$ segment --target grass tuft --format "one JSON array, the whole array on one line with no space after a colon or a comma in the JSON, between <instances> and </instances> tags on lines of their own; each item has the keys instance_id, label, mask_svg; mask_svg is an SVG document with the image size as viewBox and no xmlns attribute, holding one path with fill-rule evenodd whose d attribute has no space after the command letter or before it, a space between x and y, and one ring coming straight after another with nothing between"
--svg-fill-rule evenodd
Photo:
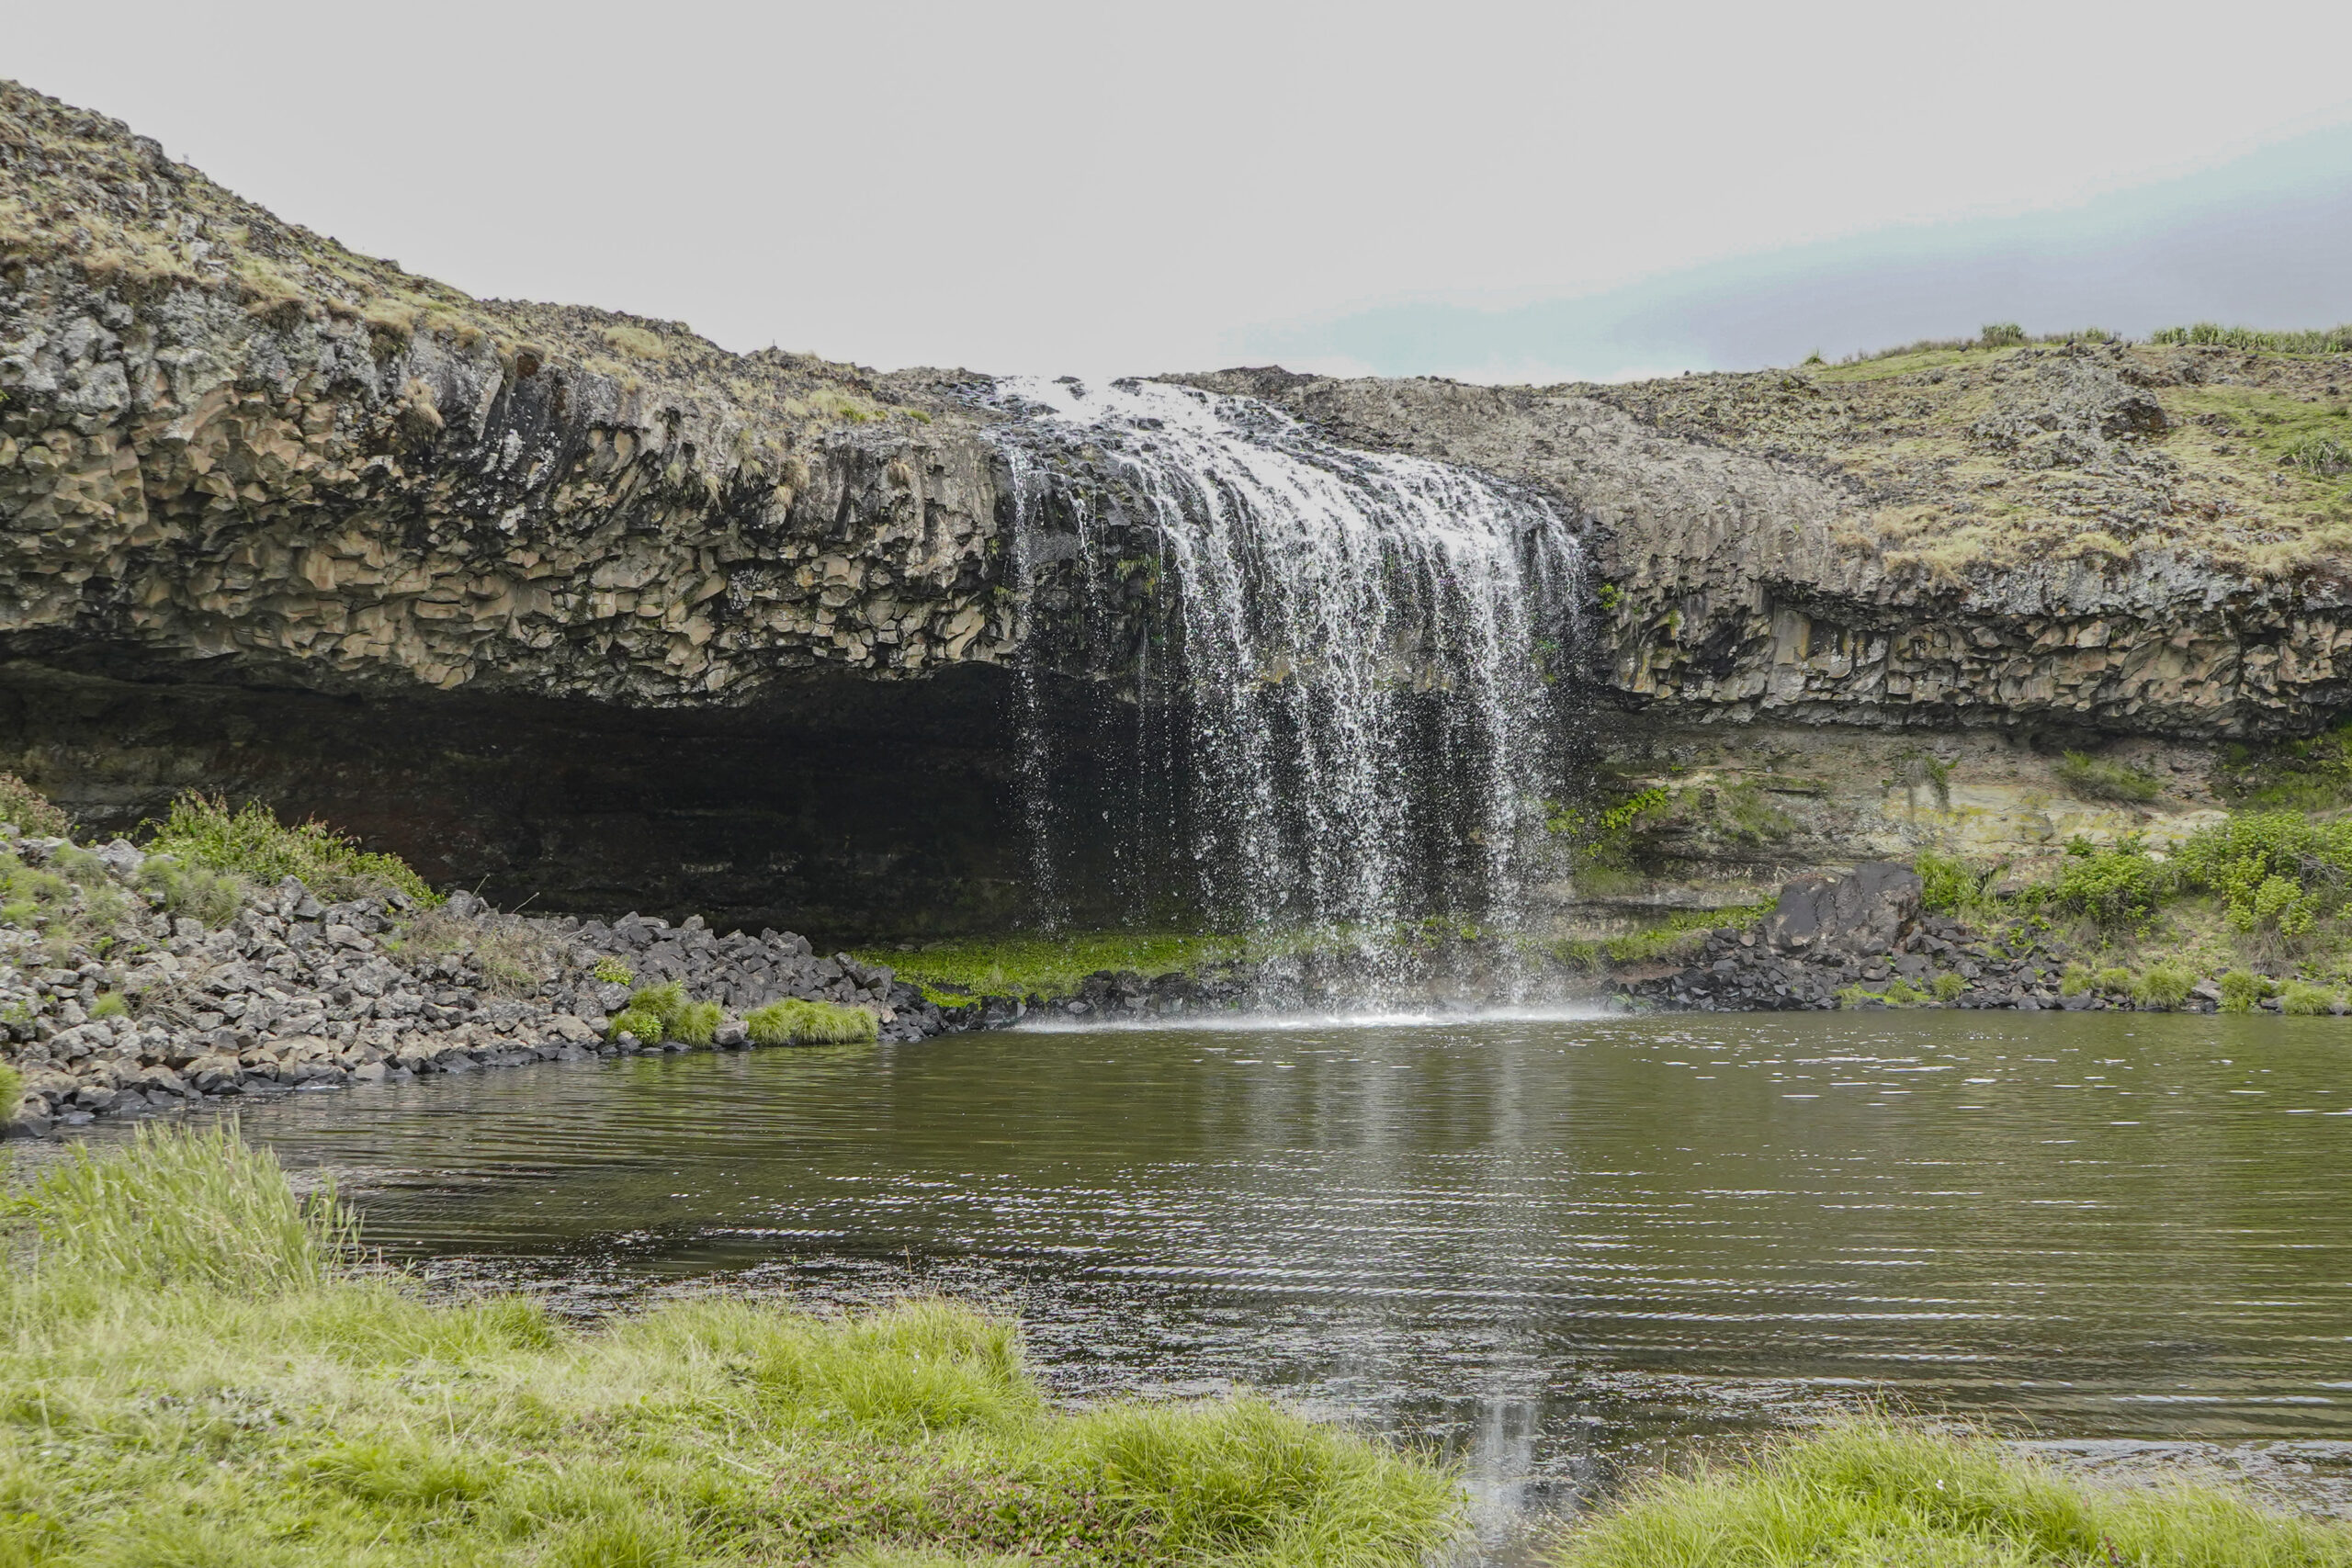
<instances>
[{"instance_id":1,"label":"grass tuft","mask_svg":"<svg viewBox=\"0 0 2352 1568\"><path fill-rule=\"evenodd\" d=\"M2224 1494L2188 1489L2131 1494L2076 1483L1980 1436L1945 1436L1867 1418L1767 1450L1742 1463L1656 1481L1569 1535L1554 1559L1558 1568L1757 1568L1783 1564L1898 1564L1910 1568L2087 1568L2097 1565L2194 1564L2198 1568L2340 1568L2352 1563L2352 1530L2343 1525L2279 1516Z\"/></svg>"},{"instance_id":2,"label":"grass tuft","mask_svg":"<svg viewBox=\"0 0 2352 1568\"><path fill-rule=\"evenodd\" d=\"M225 800L191 792L175 800L149 846L150 852L267 886L291 874L328 900L353 898L373 891L392 889L428 908L442 902L418 874L396 856L361 851L355 840L314 818L288 828L266 806L255 802L232 812Z\"/></svg>"},{"instance_id":3,"label":"grass tuft","mask_svg":"<svg viewBox=\"0 0 2352 1568\"><path fill-rule=\"evenodd\" d=\"M0 1062L0 1122L10 1121L24 1101L23 1077L17 1068L5 1062Z\"/></svg>"},{"instance_id":4,"label":"grass tuft","mask_svg":"<svg viewBox=\"0 0 2352 1568\"><path fill-rule=\"evenodd\" d=\"M878 1040L878 1017L867 1010L827 1002L786 998L773 1002L746 1014L744 1021L752 1043L763 1046L830 1043L869 1043Z\"/></svg>"},{"instance_id":5,"label":"grass tuft","mask_svg":"<svg viewBox=\"0 0 2352 1568\"><path fill-rule=\"evenodd\" d=\"M257 1292L314 1288L323 1281L332 1264L356 1243L356 1223L327 1191L307 1203L295 1199L273 1154L244 1144L230 1123L201 1131L150 1124L138 1127L132 1145L99 1154L77 1145L67 1161L43 1173L23 1201L39 1238L38 1267L83 1276L155 1285L193 1284Z\"/></svg>"}]
</instances>

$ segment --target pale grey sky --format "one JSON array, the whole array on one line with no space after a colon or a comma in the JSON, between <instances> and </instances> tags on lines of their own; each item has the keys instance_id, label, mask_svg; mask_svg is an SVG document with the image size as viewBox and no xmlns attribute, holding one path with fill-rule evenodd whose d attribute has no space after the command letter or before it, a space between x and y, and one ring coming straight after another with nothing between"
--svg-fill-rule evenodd
<instances>
[{"instance_id":1,"label":"pale grey sky","mask_svg":"<svg viewBox=\"0 0 2352 1568\"><path fill-rule=\"evenodd\" d=\"M1117 4L529 5L412 0L394 7L232 0L70 6L8 2L0 14L0 72L125 121L279 214L475 292L574 301L683 319L731 348L775 344L867 363L1095 374L1224 365L1283 344L1330 368L1369 361L1327 329L1385 310L1475 306L1464 339L1408 340L1402 369L1577 370L1574 343L1496 356L1492 311L1611 289L1729 259L1870 236L1891 226L1999 221L2185 175L2352 118L2352 7L2270 3L1712 4Z\"/></svg>"}]
</instances>

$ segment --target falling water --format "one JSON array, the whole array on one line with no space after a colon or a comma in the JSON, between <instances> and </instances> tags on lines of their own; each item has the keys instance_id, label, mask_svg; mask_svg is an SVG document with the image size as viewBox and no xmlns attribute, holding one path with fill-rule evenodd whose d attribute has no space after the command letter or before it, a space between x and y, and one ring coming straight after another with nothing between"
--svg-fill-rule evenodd
<instances>
[{"instance_id":1,"label":"falling water","mask_svg":"<svg viewBox=\"0 0 2352 1568\"><path fill-rule=\"evenodd\" d=\"M1116 549L1151 551L1142 636L1093 626L1080 658L1114 660L1126 649L1140 715L1168 714L1158 752L1184 785L1160 797L1142 780L1132 799L1159 801L1205 908L1260 927L1378 927L1432 911L1505 918L1519 906L1521 843L1539 821L1557 765L1554 684L1566 671L1582 555L1566 519L1549 502L1453 466L1336 446L1266 404L1178 385L1125 379L1102 388L1023 378L998 382L992 401L1021 418L1007 429L1020 515L1013 546L1015 578L1033 597L1048 568L1080 582L1078 598L1118 602Z\"/></svg>"}]
</instances>

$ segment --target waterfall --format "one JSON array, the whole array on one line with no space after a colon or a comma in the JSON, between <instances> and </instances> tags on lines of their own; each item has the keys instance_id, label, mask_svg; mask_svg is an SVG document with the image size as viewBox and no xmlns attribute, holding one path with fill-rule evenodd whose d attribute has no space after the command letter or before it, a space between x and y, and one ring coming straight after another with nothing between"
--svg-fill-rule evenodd
<instances>
[{"instance_id":1,"label":"waterfall","mask_svg":"<svg viewBox=\"0 0 2352 1568\"><path fill-rule=\"evenodd\" d=\"M1523 844L1540 833L1544 800L1557 793L1557 685L1566 680L1583 559L1568 521L1547 501L1454 466L1337 446L1269 405L1181 385L1128 379L1092 389L1069 378L1001 379L988 401L1016 418L1001 427L1014 477L1013 576L1032 627L1023 709L1035 728L1039 671L1048 664L1116 675L1133 694L1138 777L1102 794L1130 817L1121 833L1167 846L1157 877L1191 877L1191 900L1212 918L1262 928L1380 929L1434 913L1510 921L1521 905ZM1052 770L1046 739L1033 735L1026 769L1033 788ZM1055 808L1035 800L1030 820L1049 830Z\"/></svg>"}]
</instances>

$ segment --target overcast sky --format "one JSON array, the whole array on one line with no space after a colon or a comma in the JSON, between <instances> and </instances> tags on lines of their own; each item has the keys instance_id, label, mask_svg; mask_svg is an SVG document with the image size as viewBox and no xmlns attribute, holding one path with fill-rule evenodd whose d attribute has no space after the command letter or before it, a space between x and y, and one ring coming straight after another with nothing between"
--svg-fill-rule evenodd
<instances>
[{"instance_id":1,"label":"overcast sky","mask_svg":"<svg viewBox=\"0 0 2352 1568\"><path fill-rule=\"evenodd\" d=\"M119 0L105 6L0 6L0 69L40 90L117 117L279 214L477 293L574 301L679 319L735 349L775 344L865 363L1095 374L1210 367L1280 354L1303 367L1615 375L1627 355L1685 360L1777 352L1732 332L1611 347L1572 321L1602 295L1671 312L1679 277L1736 319L1780 308L1740 282L1747 265L1784 286L1788 259L1837 270L1927 231L1962 259L1870 321L1897 337L1947 330L1928 297L2001 233L2032 253L2041 220L2098 251L2099 197L2179 189L2196 229L2217 167L2293 142L2318 195L2352 191L2352 137L2312 135L2352 121L2352 6L2311 4L1629 5L1162 3L510 5L411 0L393 6ZM2318 308L2311 298L2267 299L2258 245L2200 315ZM2027 324L2051 301L2030 266L2006 287ZM1418 324L1402 335L1362 329L1403 310ZM2352 255L2332 264L2352 318Z\"/></svg>"}]
</instances>

